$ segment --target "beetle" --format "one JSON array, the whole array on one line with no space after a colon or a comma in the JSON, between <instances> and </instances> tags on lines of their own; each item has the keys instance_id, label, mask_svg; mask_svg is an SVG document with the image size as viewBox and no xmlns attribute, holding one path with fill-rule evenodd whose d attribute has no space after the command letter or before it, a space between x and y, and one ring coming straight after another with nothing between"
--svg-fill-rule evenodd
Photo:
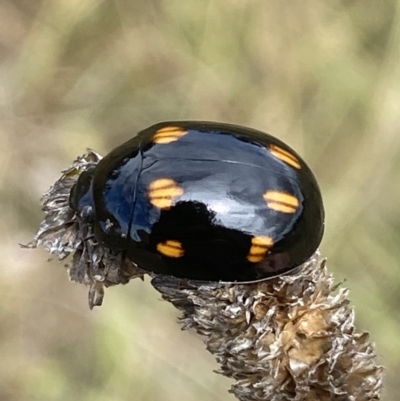
<instances>
[{"instance_id":1,"label":"beetle","mask_svg":"<svg viewBox=\"0 0 400 401\"><path fill-rule=\"evenodd\" d=\"M81 219L86 219L92 225L95 238L100 244L116 253L122 252L136 265L148 272L193 280L231 282L251 282L278 276L290 272L310 258L318 248L324 231L324 210L321 194L313 173L299 155L287 145L275 137L250 128L218 122L188 121L171 121L156 124L140 132L133 138L113 150L96 165L81 174L70 195L70 206Z\"/></svg>"}]
</instances>

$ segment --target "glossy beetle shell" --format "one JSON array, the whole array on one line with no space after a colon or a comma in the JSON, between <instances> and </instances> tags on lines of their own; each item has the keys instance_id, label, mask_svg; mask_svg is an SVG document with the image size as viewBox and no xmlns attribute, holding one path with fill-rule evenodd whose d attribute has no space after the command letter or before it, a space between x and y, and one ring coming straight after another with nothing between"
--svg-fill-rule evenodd
<instances>
[{"instance_id":1,"label":"glossy beetle shell","mask_svg":"<svg viewBox=\"0 0 400 401\"><path fill-rule=\"evenodd\" d=\"M313 174L301 158L289 147L274 137L252 129L223 123L178 121L157 124L141 132L137 136L110 152L94 169L82 174L71 193L70 204L77 212L88 211L96 238L101 244L117 252L122 251L139 267L150 272L197 280L236 282L254 281L286 273L306 261L316 250L322 238L324 223L324 211L320 192Z\"/></svg>"}]
</instances>

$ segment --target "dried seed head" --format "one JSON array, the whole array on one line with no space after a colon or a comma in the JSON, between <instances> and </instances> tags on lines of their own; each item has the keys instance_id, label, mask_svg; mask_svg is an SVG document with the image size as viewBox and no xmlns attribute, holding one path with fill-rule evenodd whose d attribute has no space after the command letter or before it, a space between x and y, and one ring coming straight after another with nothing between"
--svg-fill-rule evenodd
<instances>
[{"instance_id":1,"label":"dried seed head","mask_svg":"<svg viewBox=\"0 0 400 401\"><path fill-rule=\"evenodd\" d=\"M192 328L205 337L206 348L214 354L221 365L220 374L236 379L231 390L241 401L268 400L274 401L287 400L345 400L360 401L379 400L382 383L382 368L376 364L373 344L369 343L367 333L356 333L354 325L354 311L349 307L348 290L334 285L332 275L328 273L325 264L316 254L297 273L252 284L223 286L199 285L194 282L159 276L152 280L153 286L169 301L182 311L181 323L184 329Z\"/></svg>"},{"instance_id":2,"label":"dried seed head","mask_svg":"<svg viewBox=\"0 0 400 401\"><path fill-rule=\"evenodd\" d=\"M333 276L328 273L324 262L317 253L296 272L285 276L250 284L235 284L205 283L152 274L142 270L120 253L116 253L102 246L95 239L85 211L78 215L69 207L69 197L72 188L81 173L99 162L101 156L91 150L73 163L43 197L43 209L45 216L34 239L25 247L32 248L42 245L61 260L72 254L72 261L68 266L71 280L89 285L89 304L91 308L101 304L106 286L127 283L130 279L149 274L153 277L152 285L170 302L182 312L181 322L184 329L193 328L204 337L207 349L214 354L221 366L219 373L234 379L231 391L242 401L266 400L275 401L289 400L306 401L362 401L379 400L382 381L383 369L375 363L374 346L369 342L367 333L358 333L354 326L354 311L349 305L347 289L334 284Z\"/></svg>"},{"instance_id":3,"label":"dried seed head","mask_svg":"<svg viewBox=\"0 0 400 401\"><path fill-rule=\"evenodd\" d=\"M33 241L23 247L34 248L42 244L46 250L55 255L61 260L72 254L72 261L67 266L70 279L90 286L89 293L89 305L91 309L102 304L104 293L104 287L119 284L126 284L130 279L138 277L143 278L144 272L136 266L122 254L113 252L96 241L93 235L92 228L85 215L78 216L69 206L69 201L71 189L77 181L81 173L96 165L103 157L90 149L82 156L77 158L70 167L63 171L62 175L42 198L42 206L45 216Z\"/></svg>"}]
</instances>

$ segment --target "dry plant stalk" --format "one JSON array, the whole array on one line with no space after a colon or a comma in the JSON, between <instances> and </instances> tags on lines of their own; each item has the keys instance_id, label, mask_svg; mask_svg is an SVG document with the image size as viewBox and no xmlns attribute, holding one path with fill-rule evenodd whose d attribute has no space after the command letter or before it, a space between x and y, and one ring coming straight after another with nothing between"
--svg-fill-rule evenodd
<instances>
[{"instance_id":1,"label":"dry plant stalk","mask_svg":"<svg viewBox=\"0 0 400 401\"><path fill-rule=\"evenodd\" d=\"M252 284L223 286L182 286L176 279L155 277L152 282L153 286L163 294L163 298L171 302L184 313L181 319L184 329L193 328L205 337L207 349L216 356L221 366L219 373L236 379L231 390L241 401L268 400L305 400L309 401L352 400L356 401L378 400L382 382L382 367L376 365L373 345L369 342L367 333L356 333L354 325L354 313L347 298L348 290L334 285L332 275L328 273L324 262L316 255L296 274Z\"/></svg>"},{"instance_id":2,"label":"dry plant stalk","mask_svg":"<svg viewBox=\"0 0 400 401\"><path fill-rule=\"evenodd\" d=\"M292 400L301 401L362 401L379 400L382 384L383 368L376 364L373 344L369 342L368 333L359 333L355 330L353 309L349 306L348 289L336 285L323 260L316 254L293 274L250 284L231 284L207 283L151 274L140 269L121 254L116 254L98 244L94 239L89 224L83 224L69 207L69 193L80 174L88 168L98 163L102 156L89 150L85 155L79 157L44 196L43 203L44 219L35 238L27 247L32 248L42 245L61 260L72 254L72 261L68 266L71 280L89 285L89 304L91 308L102 303L105 287L118 284L125 284L131 279L148 274L153 277L152 284L161 294L163 298L182 311L181 323L184 329L193 328L204 337L207 348L217 359L221 366L219 373L234 379L231 391L241 401L269 400L274 401Z\"/></svg>"}]
</instances>

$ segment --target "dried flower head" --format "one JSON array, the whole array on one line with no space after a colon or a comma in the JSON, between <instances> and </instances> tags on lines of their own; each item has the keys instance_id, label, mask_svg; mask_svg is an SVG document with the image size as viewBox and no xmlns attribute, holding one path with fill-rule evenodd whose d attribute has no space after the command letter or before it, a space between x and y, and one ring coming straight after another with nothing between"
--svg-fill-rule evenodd
<instances>
[{"instance_id":1,"label":"dried flower head","mask_svg":"<svg viewBox=\"0 0 400 401\"><path fill-rule=\"evenodd\" d=\"M109 249L100 245L96 240L93 234L91 225L85 216L77 215L69 206L70 191L82 173L98 163L102 157L92 150L88 150L83 156L77 158L70 167L63 171L62 175L42 198L42 206L45 216L34 239L24 247L34 248L41 244L48 252L57 256L59 260L63 260L72 253L72 262L67 264L69 276L72 281L89 285L89 305L91 309L102 304L104 293L104 287L120 284L126 284L130 279L138 277L143 278L144 271L137 267L121 253L116 253Z\"/></svg>"},{"instance_id":2,"label":"dried flower head","mask_svg":"<svg viewBox=\"0 0 400 401\"><path fill-rule=\"evenodd\" d=\"M312 401L349 400L356 401L378 400L382 383L382 368L376 365L373 345L369 342L367 333L357 333L354 326L354 311L349 307L348 290L334 285L332 276L326 269L325 262L315 255L297 273L252 284L222 286L196 285L169 277L155 277L152 281L153 286L169 301L183 312L181 320L184 329L193 328L204 337L207 349L216 356L221 366L219 373L236 379L231 390L241 401L268 400L303 400Z\"/></svg>"},{"instance_id":3,"label":"dried flower head","mask_svg":"<svg viewBox=\"0 0 400 401\"><path fill-rule=\"evenodd\" d=\"M317 253L295 273L251 284L234 284L206 283L153 274L142 270L121 253L117 253L100 245L93 235L90 223L83 212L78 216L69 206L69 195L80 174L98 163L102 157L93 151L89 151L73 163L43 197L43 209L45 217L34 239L26 247L33 248L42 245L61 260L72 254L72 261L68 264L70 280L89 285L89 304L91 308L102 303L105 286L124 284L131 279L148 274L153 277L152 284L161 294L163 298L182 311L181 323L184 329L193 328L204 337L207 349L214 354L221 366L219 373L234 379L231 391L242 401L268 400L275 401L289 400L308 401L360 401L379 400L382 381L383 369L376 364L373 345L369 341L367 333L358 333L354 326L354 311L349 305L347 289L334 284L334 279Z\"/></svg>"}]
</instances>

